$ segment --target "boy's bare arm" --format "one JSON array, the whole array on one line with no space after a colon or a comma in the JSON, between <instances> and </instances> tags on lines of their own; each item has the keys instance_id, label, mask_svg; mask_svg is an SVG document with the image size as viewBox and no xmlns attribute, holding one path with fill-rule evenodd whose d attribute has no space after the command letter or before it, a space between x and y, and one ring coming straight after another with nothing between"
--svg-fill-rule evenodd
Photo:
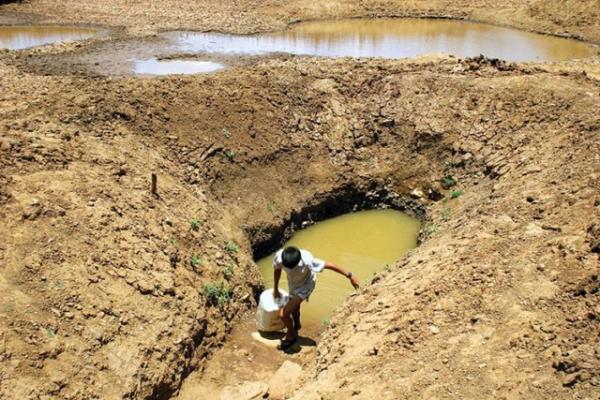
<instances>
[{"instance_id":1,"label":"boy's bare arm","mask_svg":"<svg viewBox=\"0 0 600 400\"><path fill-rule=\"evenodd\" d=\"M281 296L279 291L278 288L279 283L282 271L281 269L274 269L274 287L273 294L275 298L279 298Z\"/></svg>"},{"instance_id":2,"label":"boy's bare arm","mask_svg":"<svg viewBox=\"0 0 600 400\"><path fill-rule=\"evenodd\" d=\"M350 273L348 272L344 269L329 262L326 262L324 268L330 270L334 271L348 278L355 289L359 289L359 283L358 278L354 276Z\"/></svg>"}]
</instances>

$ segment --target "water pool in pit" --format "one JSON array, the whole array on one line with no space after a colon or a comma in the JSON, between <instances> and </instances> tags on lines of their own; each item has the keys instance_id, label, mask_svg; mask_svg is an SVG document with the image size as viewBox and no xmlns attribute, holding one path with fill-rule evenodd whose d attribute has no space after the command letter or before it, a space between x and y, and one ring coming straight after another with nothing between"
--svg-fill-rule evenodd
<instances>
[{"instance_id":1,"label":"water pool in pit","mask_svg":"<svg viewBox=\"0 0 600 400\"><path fill-rule=\"evenodd\" d=\"M57 26L37 26L0 26L0 49L19 50L28 48L57 42L85 40L97 35L98 31L96 29L75 27Z\"/></svg>"},{"instance_id":2,"label":"water pool in pit","mask_svg":"<svg viewBox=\"0 0 600 400\"><path fill-rule=\"evenodd\" d=\"M583 42L486 24L458 20L403 18L376 18L372 19L351 19L331 20L297 23L286 30L253 35L237 35L209 32L168 32L163 35L175 42L178 50L184 52L253 55L262 55L281 52L293 54L332 57L376 57L394 59L433 54L450 54L461 57L472 57L482 54L491 58L499 58L511 61L556 61L587 57L591 54L591 47Z\"/></svg>"},{"instance_id":3,"label":"water pool in pit","mask_svg":"<svg viewBox=\"0 0 600 400\"><path fill-rule=\"evenodd\" d=\"M387 209L355 212L326 220L295 233L285 246L291 245L308 250L315 256L343 267L358 277L362 285L368 282L374 274L383 270L386 266L405 255L408 251L416 247L420 221L401 212ZM309 300L302 305L302 322L306 328L313 331L319 328L328 319L335 307L342 303L347 296L354 291L348 279L328 269L318 274L316 287ZM267 288L273 287L273 271L272 262L274 253L257 262ZM287 291L287 280L283 271L280 286Z\"/></svg>"},{"instance_id":4,"label":"water pool in pit","mask_svg":"<svg viewBox=\"0 0 600 400\"><path fill-rule=\"evenodd\" d=\"M135 74L146 75L184 75L213 72L225 68L221 64L209 61L181 60L160 60L153 58L150 59L138 60L134 62L134 66L133 69Z\"/></svg>"}]
</instances>

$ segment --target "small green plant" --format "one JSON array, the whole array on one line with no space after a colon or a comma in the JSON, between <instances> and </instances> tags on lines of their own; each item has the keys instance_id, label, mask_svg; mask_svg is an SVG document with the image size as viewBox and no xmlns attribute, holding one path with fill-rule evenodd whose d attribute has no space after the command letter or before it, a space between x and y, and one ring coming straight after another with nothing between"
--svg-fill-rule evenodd
<instances>
[{"instance_id":1,"label":"small green plant","mask_svg":"<svg viewBox=\"0 0 600 400\"><path fill-rule=\"evenodd\" d=\"M239 251L239 247L235 242L231 241L226 241L224 244L224 248L227 253L231 256L233 256Z\"/></svg>"},{"instance_id":2,"label":"small green plant","mask_svg":"<svg viewBox=\"0 0 600 400\"><path fill-rule=\"evenodd\" d=\"M437 225L435 224L428 224L423 230L423 235L426 239L427 238L434 234L437 230Z\"/></svg>"},{"instance_id":3,"label":"small green plant","mask_svg":"<svg viewBox=\"0 0 600 400\"><path fill-rule=\"evenodd\" d=\"M202 294L206 299L208 303L219 306L219 308L223 308L230 300L230 290L224 286L224 284L209 283L204 285L202 289Z\"/></svg>"},{"instance_id":4,"label":"small green plant","mask_svg":"<svg viewBox=\"0 0 600 400\"><path fill-rule=\"evenodd\" d=\"M201 226L202 226L202 222L196 218L192 218L189 222L190 222L190 228L194 231L198 231Z\"/></svg>"},{"instance_id":5,"label":"small green plant","mask_svg":"<svg viewBox=\"0 0 600 400\"><path fill-rule=\"evenodd\" d=\"M324 318L322 321L322 325L325 327L329 326L331 321L330 322L330 318Z\"/></svg>"},{"instance_id":6,"label":"small green plant","mask_svg":"<svg viewBox=\"0 0 600 400\"><path fill-rule=\"evenodd\" d=\"M177 239L176 237L172 237L169 242L171 242L169 243L173 246L176 246L177 244Z\"/></svg>"},{"instance_id":7,"label":"small green plant","mask_svg":"<svg viewBox=\"0 0 600 400\"><path fill-rule=\"evenodd\" d=\"M274 214L274 207L272 203L268 203L267 206L267 210L272 214Z\"/></svg>"},{"instance_id":8,"label":"small green plant","mask_svg":"<svg viewBox=\"0 0 600 400\"><path fill-rule=\"evenodd\" d=\"M217 301L217 305L221 308L223 308L230 300L230 296L229 289L225 289L225 291L222 291L220 295L218 296Z\"/></svg>"},{"instance_id":9,"label":"small green plant","mask_svg":"<svg viewBox=\"0 0 600 400\"><path fill-rule=\"evenodd\" d=\"M223 268L223 275L226 280L230 280L232 278L234 271L233 265L229 264Z\"/></svg>"},{"instance_id":10,"label":"small green plant","mask_svg":"<svg viewBox=\"0 0 600 400\"><path fill-rule=\"evenodd\" d=\"M452 190L451 197L452 199L456 199L460 197L464 192L461 190L454 190L453 192Z\"/></svg>"},{"instance_id":11,"label":"small green plant","mask_svg":"<svg viewBox=\"0 0 600 400\"><path fill-rule=\"evenodd\" d=\"M219 290L220 286L214 283L208 283L203 285L202 289L202 293L205 297L210 298L216 296L219 292Z\"/></svg>"},{"instance_id":12,"label":"small green plant","mask_svg":"<svg viewBox=\"0 0 600 400\"><path fill-rule=\"evenodd\" d=\"M456 181L454 177L452 175L448 175L441 179L441 184L443 188L448 189L456 185Z\"/></svg>"},{"instance_id":13,"label":"small green plant","mask_svg":"<svg viewBox=\"0 0 600 400\"><path fill-rule=\"evenodd\" d=\"M441 217L444 221L448 221L450 218L450 209L446 207L446 208L443 209L441 213Z\"/></svg>"},{"instance_id":14,"label":"small green plant","mask_svg":"<svg viewBox=\"0 0 600 400\"><path fill-rule=\"evenodd\" d=\"M236 154L234 151L230 150L226 150L224 153L227 159L231 162L235 162L235 158Z\"/></svg>"},{"instance_id":15,"label":"small green plant","mask_svg":"<svg viewBox=\"0 0 600 400\"><path fill-rule=\"evenodd\" d=\"M201 262L201 258L197 255L193 255L190 260L190 262L191 266L195 269L200 266Z\"/></svg>"},{"instance_id":16,"label":"small green plant","mask_svg":"<svg viewBox=\"0 0 600 400\"><path fill-rule=\"evenodd\" d=\"M390 269L390 265L388 262L384 267L385 268L382 270L387 271Z\"/></svg>"},{"instance_id":17,"label":"small green plant","mask_svg":"<svg viewBox=\"0 0 600 400\"><path fill-rule=\"evenodd\" d=\"M222 129L223 135L226 139L230 139L232 135L231 136L231 132L226 128L224 128Z\"/></svg>"}]
</instances>

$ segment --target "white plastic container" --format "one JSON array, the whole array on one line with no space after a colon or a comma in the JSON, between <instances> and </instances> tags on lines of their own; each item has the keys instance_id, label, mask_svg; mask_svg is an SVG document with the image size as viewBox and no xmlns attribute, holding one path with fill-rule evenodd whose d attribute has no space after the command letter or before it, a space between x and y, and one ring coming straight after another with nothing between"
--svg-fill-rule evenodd
<instances>
[{"instance_id":1,"label":"white plastic container","mask_svg":"<svg viewBox=\"0 0 600 400\"><path fill-rule=\"evenodd\" d=\"M257 330L264 332L275 332L283 330L285 326L279 317L278 312L287 302L289 298L288 294L286 291L279 289L281 296L277 301L273 296L273 289L267 289L261 294L256 314Z\"/></svg>"}]
</instances>

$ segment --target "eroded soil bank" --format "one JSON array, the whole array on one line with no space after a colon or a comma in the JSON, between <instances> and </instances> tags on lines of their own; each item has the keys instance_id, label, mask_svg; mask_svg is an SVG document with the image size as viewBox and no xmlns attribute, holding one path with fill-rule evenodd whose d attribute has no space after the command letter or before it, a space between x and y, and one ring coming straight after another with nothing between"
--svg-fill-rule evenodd
<instances>
[{"instance_id":1,"label":"eroded soil bank","mask_svg":"<svg viewBox=\"0 0 600 400\"><path fill-rule=\"evenodd\" d=\"M147 80L28 73L12 54L0 57L0 268L0 398L169 398L193 368L202 368L236 322L252 310L262 282L252 261L252 247L295 216L345 187L364 194L382 189L428 208L422 245L342 306L318 344L314 361L305 360L305 375L296 399L392 398L594 398L600 383L598 260L600 205L600 98L599 81L567 69L553 71L486 60L427 59L400 61L276 57L257 61L252 69L232 68L214 75ZM92 4L82 19L84 6L62 14L63 2L40 1L1 9L61 12L60 18L104 22L128 16L140 27L149 27L147 16L132 15L137 6L101 15ZM549 25L578 20L564 27L598 25L591 6L583 19L559 13L546 2L518 2L523 7L538 7ZM224 282L230 300L220 305L204 288ZM241 2L225 7L204 2L218 17L234 7L249 9L256 4ZM267 19L291 8L265 2ZM239 20L240 31L251 25L260 8ZM151 172L158 173L158 197L149 193ZM442 2L426 2L434 14L447 12ZM385 12L395 13L400 3L376 3ZM445 190L439 180L451 174L457 185ZM225 30L233 26L218 19L205 19ZM234 275L225 280L224 269L233 265ZM161 3L162 11L177 9ZM463 194L451 200L453 190Z\"/></svg>"}]
</instances>

